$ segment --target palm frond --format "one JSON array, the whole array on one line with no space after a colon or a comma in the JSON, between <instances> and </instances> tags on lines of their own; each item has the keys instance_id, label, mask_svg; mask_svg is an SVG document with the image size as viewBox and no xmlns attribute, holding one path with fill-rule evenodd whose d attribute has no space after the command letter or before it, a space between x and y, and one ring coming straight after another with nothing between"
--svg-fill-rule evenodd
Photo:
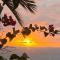
<instances>
[{"instance_id":1,"label":"palm frond","mask_svg":"<svg viewBox=\"0 0 60 60\"><path fill-rule=\"evenodd\" d=\"M18 22L23 28L23 22L20 18L19 15L16 10L13 10L13 8L11 6L7 5L14 15L18 21Z\"/></svg>"},{"instance_id":2,"label":"palm frond","mask_svg":"<svg viewBox=\"0 0 60 60\"><path fill-rule=\"evenodd\" d=\"M3 5L7 4L9 0L1 0L3 1Z\"/></svg>"},{"instance_id":3,"label":"palm frond","mask_svg":"<svg viewBox=\"0 0 60 60\"><path fill-rule=\"evenodd\" d=\"M19 24L23 27L23 22L20 18L20 16L16 10L14 10L12 11L15 16L17 19Z\"/></svg>"},{"instance_id":4,"label":"palm frond","mask_svg":"<svg viewBox=\"0 0 60 60\"><path fill-rule=\"evenodd\" d=\"M10 9L17 19L20 25L23 26L23 22L22 24L23 21L20 19L19 15L15 9L19 6L20 3L24 8L29 10L30 12L34 13L34 11L36 8L35 2L31 0L1 0L3 1L3 5L5 5L5 3L8 7Z\"/></svg>"},{"instance_id":5,"label":"palm frond","mask_svg":"<svg viewBox=\"0 0 60 60\"><path fill-rule=\"evenodd\" d=\"M3 7L0 3L0 15L2 11L3 9Z\"/></svg>"},{"instance_id":6,"label":"palm frond","mask_svg":"<svg viewBox=\"0 0 60 60\"><path fill-rule=\"evenodd\" d=\"M16 9L19 5L19 0L13 0L13 1L14 8L12 9Z\"/></svg>"},{"instance_id":7,"label":"palm frond","mask_svg":"<svg viewBox=\"0 0 60 60\"><path fill-rule=\"evenodd\" d=\"M21 20L19 15L16 10L13 10L13 4L12 6L10 0L9 1L5 0L1 0L4 2L3 5L5 5L6 4L7 6L12 12L18 21L18 22L22 27L23 25L23 24L22 20ZM6 2L7 3L5 3L5 2Z\"/></svg>"},{"instance_id":8,"label":"palm frond","mask_svg":"<svg viewBox=\"0 0 60 60\"><path fill-rule=\"evenodd\" d=\"M24 8L29 10L30 12L34 13L34 11L36 8L35 2L31 0L19 0L19 2Z\"/></svg>"}]
</instances>

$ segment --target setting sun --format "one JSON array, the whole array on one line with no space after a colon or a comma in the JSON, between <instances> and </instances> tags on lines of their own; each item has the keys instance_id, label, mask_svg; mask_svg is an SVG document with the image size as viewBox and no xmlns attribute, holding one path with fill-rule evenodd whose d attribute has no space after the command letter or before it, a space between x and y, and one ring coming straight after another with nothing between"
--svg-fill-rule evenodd
<instances>
[{"instance_id":1,"label":"setting sun","mask_svg":"<svg viewBox=\"0 0 60 60\"><path fill-rule=\"evenodd\" d=\"M13 39L13 41L8 43L9 45L16 46L21 46L25 47L23 46L30 47L36 47L36 42L31 38L26 37L28 38L23 38L22 40L17 38Z\"/></svg>"},{"instance_id":2,"label":"setting sun","mask_svg":"<svg viewBox=\"0 0 60 60\"><path fill-rule=\"evenodd\" d=\"M30 46L34 43L31 39L27 38L26 39L25 38L23 42L25 46Z\"/></svg>"},{"instance_id":3,"label":"setting sun","mask_svg":"<svg viewBox=\"0 0 60 60\"><path fill-rule=\"evenodd\" d=\"M29 44L33 42L29 39L25 39L23 42Z\"/></svg>"}]
</instances>

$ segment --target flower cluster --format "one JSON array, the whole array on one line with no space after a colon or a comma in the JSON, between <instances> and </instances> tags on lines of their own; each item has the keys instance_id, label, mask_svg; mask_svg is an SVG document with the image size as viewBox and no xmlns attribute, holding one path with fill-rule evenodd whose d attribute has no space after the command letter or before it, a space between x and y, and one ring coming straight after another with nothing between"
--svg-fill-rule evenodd
<instances>
[{"instance_id":1,"label":"flower cluster","mask_svg":"<svg viewBox=\"0 0 60 60\"><path fill-rule=\"evenodd\" d=\"M16 22L16 21L13 20L12 16L9 16L9 19L8 17L5 13L4 16L5 17L0 18L0 22L4 23L3 24L3 26L7 26L12 25L10 26L15 26Z\"/></svg>"}]
</instances>

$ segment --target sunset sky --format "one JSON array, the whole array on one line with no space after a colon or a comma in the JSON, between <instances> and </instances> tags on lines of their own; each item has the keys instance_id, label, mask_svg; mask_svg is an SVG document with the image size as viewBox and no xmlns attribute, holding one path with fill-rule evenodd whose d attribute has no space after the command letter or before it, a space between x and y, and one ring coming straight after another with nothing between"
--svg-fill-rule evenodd
<instances>
[{"instance_id":1,"label":"sunset sky","mask_svg":"<svg viewBox=\"0 0 60 60\"><path fill-rule=\"evenodd\" d=\"M56 29L60 30L60 0L33 0L36 2L37 8L35 12L35 14L30 13L29 11L24 9L24 8L21 7L23 6L20 6L16 9L20 15L20 16L24 23L24 26L28 26L30 23L35 24L46 26L48 26L50 24L54 24L55 28ZM31 40L33 42L29 44L32 44L31 46L32 47L60 47L60 35L57 35L53 38L52 36L44 37L43 33L39 32L36 31L36 32L33 33L33 32L26 38L30 38ZM8 45L12 46L10 45L15 46L24 46L25 44L21 42L25 40L22 36L18 34L13 40L12 42L8 42L7 45ZM4 13L9 14L7 15L12 15L15 20L16 20L16 19L12 13L8 8L5 4L4 9L2 12L2 17ZM7 31L11 31L13 30L9 28L11 28L9 25L9 27L2 27L4 28L3 31L7 32ZM16 29L20 29L22 27L20 26L19 25L17 21L16 27L15 25ZM0 26L2 26L1 23ZM35 43L33 45L32 43ZM8 30L6 29L8 28Z\"/></svg>"}]
</instances>

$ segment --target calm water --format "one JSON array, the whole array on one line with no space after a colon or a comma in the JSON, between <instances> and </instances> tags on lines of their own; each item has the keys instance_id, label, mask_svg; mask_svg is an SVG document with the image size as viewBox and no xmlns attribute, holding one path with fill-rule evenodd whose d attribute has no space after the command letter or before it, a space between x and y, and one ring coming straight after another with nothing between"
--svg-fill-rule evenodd
<instances>
[{"instance_id":1,"label":"calm water","mask_svg":"<svg viewBox=\"0 0 60 60\"><path fill-rule=\"evenodd\" d=\"M16 53L17 55L21 56L23 52L26 52L30 58L30 59L27 60L60 60L60 48L33 48L29 47L31 48L22 47L18 47L16 48L12 47L8 47L4 50L0 50L0 55L4 56L4 58L9 57L12 53ZM10 53L10 51L11 51L11 52Z\"/></svg>"}]
</instances>

